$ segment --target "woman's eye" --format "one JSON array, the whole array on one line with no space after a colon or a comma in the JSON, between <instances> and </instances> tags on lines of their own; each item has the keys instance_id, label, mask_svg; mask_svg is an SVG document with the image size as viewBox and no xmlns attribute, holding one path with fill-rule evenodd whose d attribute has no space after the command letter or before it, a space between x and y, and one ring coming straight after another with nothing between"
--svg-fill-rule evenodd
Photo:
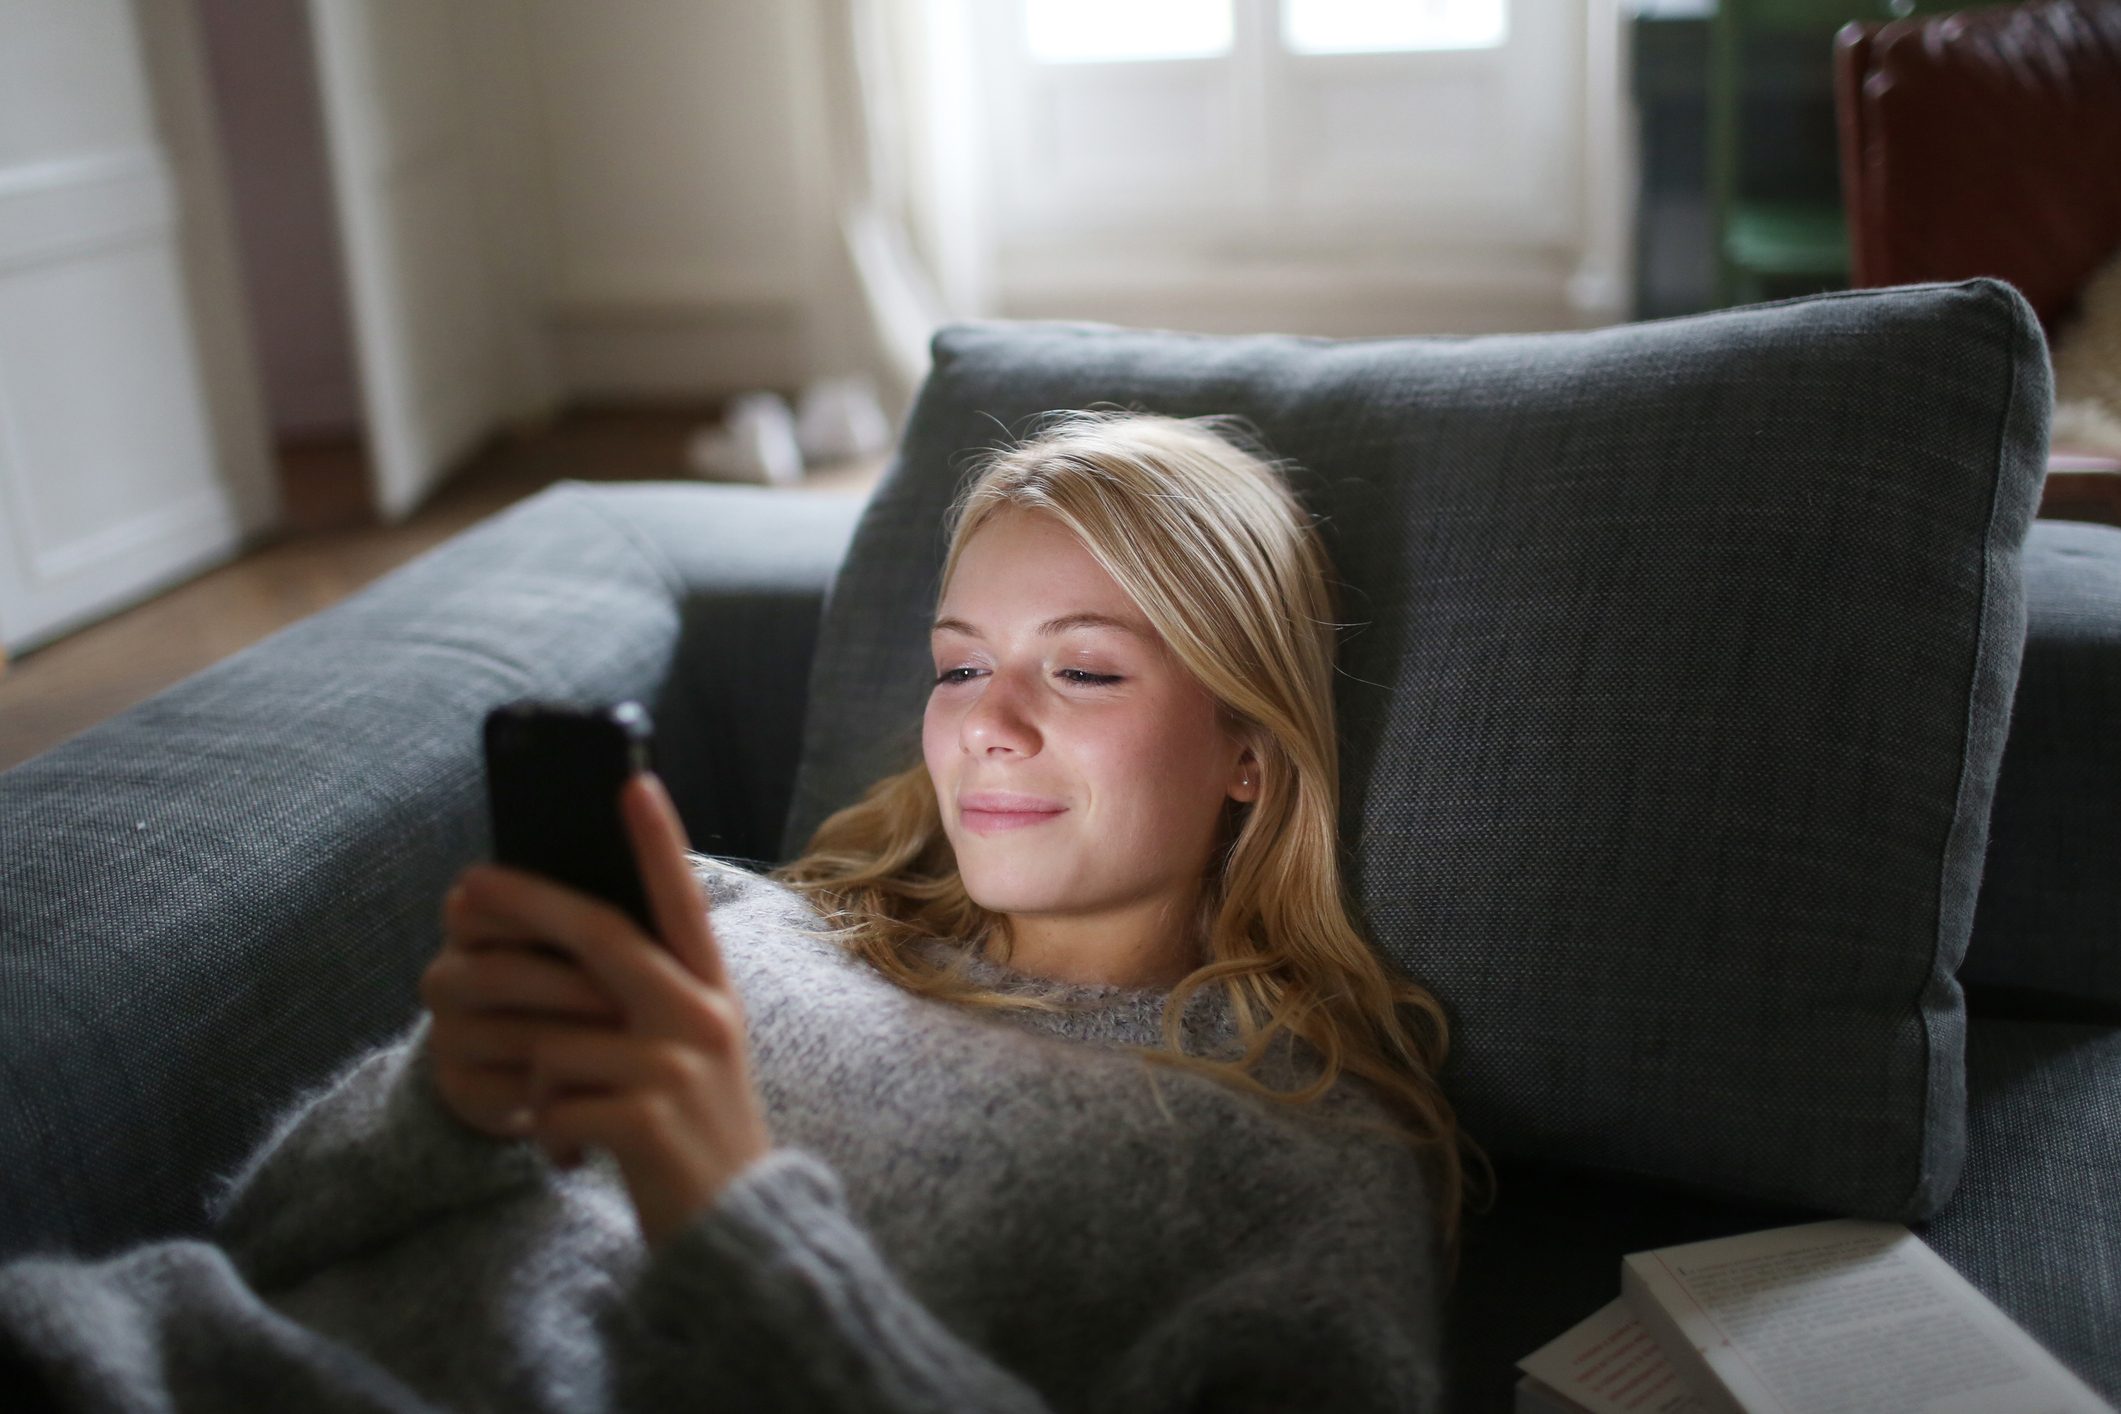
<instances>
[{"instance_id":1,"label":"woman's eye","mask_svg":"<svg viewBox=\"0 0 2121 1414\"><path fill-rule=\"evenodd\" d=\"M1082 686L1106 686L1118 683L1122 680L1119 675L1099 674L1079 669L1061 669L1058 675L1072 684ZM935 686L952 685L968 680L964 675L974 674L979 670L968 667L960 667L942 671L934 680Z\"/></svg>"}]
</instances>

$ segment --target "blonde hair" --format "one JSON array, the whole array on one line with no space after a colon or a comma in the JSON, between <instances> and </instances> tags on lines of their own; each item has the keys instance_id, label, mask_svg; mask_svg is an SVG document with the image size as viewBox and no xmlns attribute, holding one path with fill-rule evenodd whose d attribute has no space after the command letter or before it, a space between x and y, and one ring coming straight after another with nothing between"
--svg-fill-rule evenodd
<instances>
[{"instance_id":1,"label":"blonde hair","mask_svg":"<svg viewBox=\"0 0 2121 1414\"><path fill-rule=\"evenodd\" d=\"M1288 1106L1305 1106L1328 1092L1344 1070L1368 1080L1404 1121L1386 1128L1429 1157L1448 1269L1455 1274L1459 1216L1475 1159L1493 1184L1486 1158L1459 1126L1436 1077L1448 1049L1449 1025L1436 997L1385 961L1353 921L1340 867L1338 742L1333 707L1334 612L1330 564L1317 532L1283 476L1236 420L1096 411L1051 415L1029 439L987 455L948 515L949 544L941 584L946 587L969 541L997 513L1038 511L1065 526L1145 613L1177 659L1216 701L1223 724L1254 749L1260 791L1252 803L1228 802L1193 924L1206 962L1176 985L1164 1006L1164 1048L1128 1047L1149 1062L1197 1072ZM960 876L925 763L888 775L817 828L803 856L769 874L808 897L842 945L911 992L977 1008L1063 1010L1051 999L989 991L953 964L937 967L913 951L927 938L963 939L968 953L1009 946L1008 920L971 900ZM1188 999L1212 983L1223 986L1246 1050L1222 1062L1184 1052L1180 1036ZM1311 1084L1285 1092L1252 1074L1279 1037L1301 1038L1323 1063Z\"/></svg>"}]
</instances>

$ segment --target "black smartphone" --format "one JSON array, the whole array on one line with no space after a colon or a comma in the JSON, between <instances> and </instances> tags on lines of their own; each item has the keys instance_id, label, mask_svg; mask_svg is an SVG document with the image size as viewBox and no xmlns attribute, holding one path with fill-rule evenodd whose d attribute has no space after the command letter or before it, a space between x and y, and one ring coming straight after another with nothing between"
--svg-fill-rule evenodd
<instances>
[{"instance_id":1,"label":"black smartphone","mask_svg":"<svg viewBox=\"0 0 2121 1414\"><path fill-rule=\"evenodd\" d=\"M646 890L619 809L619 790L634 773L652 769L652 725L647 711L636 702L589 706L526 700L495 707L485 718L483 737L495 862L541 875L619 907L651 938L657 935Z\"/></svg>"}]
</instances>

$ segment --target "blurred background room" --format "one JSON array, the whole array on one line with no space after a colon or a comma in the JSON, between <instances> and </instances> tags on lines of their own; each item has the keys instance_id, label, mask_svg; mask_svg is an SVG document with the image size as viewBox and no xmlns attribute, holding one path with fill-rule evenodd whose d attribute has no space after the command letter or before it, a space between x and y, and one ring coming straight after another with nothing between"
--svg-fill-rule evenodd
<instances>
[{"instance_id":1,"label":"blurred background room","mask_svg":"<svg viewBox=\"0 0 2121 1414\"><path fill-rule=\"evenodd\" d=\"M2028 0L2057 51L2004 42L2016 69L2043 75L2031 100L1963 86L1935 110L2009 141L1997 176L1954 154L1948 208L1910 196L1899 157L1887 197L1862 184L1913 80L1890 72L1894 35L1956 21L1948 7L1897 0L1235 0L0 0L0 768L16 763L349 592L463 527L556 480L711 477L858 498L882 475L939 323L973 318L1089 320L1179 329L1351 337L1514 333L1587 328L1861 284L1988 274L2054 284L2043 318L2062 335L2121 243L2121 0ZM2054 511L2111 518L2120 445L2103 441L2096 370ZM2003 248L1960 240L1938 261L1893 233L1894 219L1929 236L2002 201L2014 215Z\"/></svg>"}]
</instances>

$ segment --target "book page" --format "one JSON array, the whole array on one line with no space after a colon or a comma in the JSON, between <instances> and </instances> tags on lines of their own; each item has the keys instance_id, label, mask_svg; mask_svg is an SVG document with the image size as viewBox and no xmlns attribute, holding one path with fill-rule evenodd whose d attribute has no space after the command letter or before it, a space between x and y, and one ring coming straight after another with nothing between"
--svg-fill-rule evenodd
<instances>
[{"instance_id":1,"label":"book page","mask_svg":"<svg viewBox=\"0 0 2121 1414\"><path fill-rule=\"evenodd\" d=\"M1658 1343L1624 1299L1618 1298L1518 1362L1517 1367L1591 1414L1703 1414L1704 1407L1665 1357Z\"/></svg>"},{"instance_id":2,"label":"book page","mask_svg":"<svg viewBox=\"0 0 2121 1414\"><path fill-rule=\"evenodd\" d=\"M1712 1378L1733 1401L1749 1414L1853 1414L1883 1408L1951 1414L1997 1411L2114 1411L1906 1228L1896 1224L1837 1219L1629 1255L1623 1262L1623 1290L1699 1387Z\"/></svg>"}]
</instances>

